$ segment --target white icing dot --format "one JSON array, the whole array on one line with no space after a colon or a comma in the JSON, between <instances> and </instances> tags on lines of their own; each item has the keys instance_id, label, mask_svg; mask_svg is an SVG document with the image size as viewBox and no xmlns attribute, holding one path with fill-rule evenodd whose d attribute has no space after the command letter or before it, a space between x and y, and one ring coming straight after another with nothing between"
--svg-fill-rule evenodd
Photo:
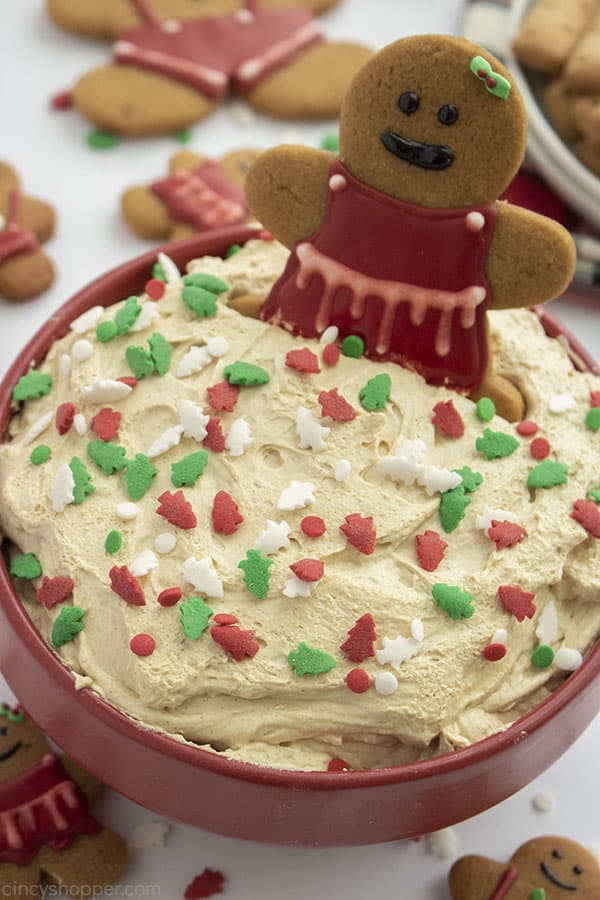
<instances>
[{"instance_id":1,"label":"white icing dot","mask_svg":"<svg viewBox=\"0 0 600 900\"><path fill-rule=\"evenodd\" d=\"M507 638L508 638L508 634L506 629L498 629L494 634L491 641L492 644L506 644Z\"/></svg>"},{"instance_id":2,"label":"white icing dot","mask_svg":"<svg viewBox=\"0 0 600 900\"><path fill-rule=\"evenodd\" d=\"M159 566L159 562L153 551L149 550L143 550L130 565L130 570L133 575L137 577L144 576Z\"/></svg>"},{"instance_id":3,"label":"white icing dot","mask_svg":"<svg viewBox=\"0 0 600 900\"><path fill-rule=\"evenodd\" d=\"M123 399L131 393L132 388L128 385L120 381L101 379L88 386L83 388L82 393L83 399L91 402L96 405L102 405L106 403L116 402Z\"/></svg>"},{"instance_id":4,"label":"white icing dot","mask_svg":"<svg viewBox=\"0 0 600 900\"><path fill-rule=\"evenodd\" d=\"M98 305L93 307L71 322L70 329L77 334L83 334L94 329L104 312L104 307Z\"/></svg>"},{"instance_id":5,"label":"white icing dot","mask_svg":"<svg viewBox=\"0 0 600 900\"><path fill-rule=\"evenodd\" d=\"M428 850L440 859L445 861L452 859L457 855L460 844L460 840L456 831L451 828L446 828L427 836L427 844Z\"/></svg>"},{"instance_id":6,"label":"white icing dot","mask_svg":"<svg viewBox=\"0 0 600 900\"><path fill-rule=\"evenodd\" d=\"M165 20L162 24L161 29L164 33L171 34L176 34L180 32L182 28L181 23L176 20Z\"/></svg>"},{"instance_id":7,"label":"white icing dot","mask_svg":"<svg viewBox=\"0 0 600 900\"><path fill-rule=\"evenodd\" d=\"M50 410L33 423L32 425L26 433L23 439L23 445L26 446L28 445L46 430L52 421L54 416L54 411Z\"/></svg>"},{"instance_id":8,"label":"white icing dot","mask_svg":"<svg viewBox=\"0 0 600 900\"><path fill-rule=\"evenodd\" d=\"M59 361L59 373L62 378L67 379L71 373L72 363L71 357L67 354L61 354Z\"/></svg>"},{"instance_id":9,"label":"white icing dot","mask_svg":"<svg viewBox=\"0 0 600 900\"><path fill-rule=\"evenodd\" d=\"M85 361L93 355L94 349L92 343L86 339L78 339L73 345L71 353L73 359L79 362Z\"/></svg>"},{"instance_id":10,"label":"white icing dot","mask_svg":"<svg viewBox=\"0 0 600 900\"><path fill-rule=\"evenodd\" d=\"M253 79L261 73L261 66L259 60L249 60L240 66L237 71L237 78L244 81Z\"/></svg>"},{"instance_id":11,"label":"white icing dot","mask_svg":"<svg viewBox=\"0 0 600 900\"><path fill-rule=\"evenodd\" d=\"M481 231L485 225L485 218L481 212L469 212L465 218L465 222L467 230L474 233Z\"/></svg>"},{"instance_id":12,"label":"white icing dot","mask_svg":"<svg viewBox=\"0 0 600 900\"><path fill-rule=\"evenodd\" d=\"M396 691L398 687L398 681L395 675L390 672L381 672L376 675L374 684L376 692L383 696L390 695Z\"/></svg>"},{"instance_id":13,"label":"white icing dot","mask_svg":"<svg viewBox=\"0 0 600 900\"><path fill-rule=\"evenodd\" d=\"M167 283L169 284L181 281L181 274L175 262L167 255L162 252L158 254L158 261L161 266Z\"/></svg>"},{"instance_id":14,"label":"white icing dot","mask_svg":"<svg viewBox=\"0 0 600 900\"><path fill-rule=\"evenodd\" d=\"M339 328L336 326L328 326L322 334L320 338L320 343L327 344L334 343L337 341L339 334Z\"/></svg>"},{"instance_id":15,"label":"white icing dot","mask_svg":"<svg viewBox=\"0 0 600 900\"><path fill-rule=\"evenodd\" d=\"M575 400L572 394L566 391L565 393L552 395L548 403L548 407L551 413L560 414L566 412L575 406Z\"/></svg>"},{"instance_id":16,"label":"white icing dot","mask_svg":"<svg viewBox=\"0 0 600 900\"><path fill-rule=\"evenodd\" d=\"M556 666L563 671L574 671L581 666L583 659L582 653L575 649L566 647L562 647L557 652L555 658Z\"/></svg>"},{"instance_id":17,"label":"white icing dot","mask_svg":"<svg viewBox=\"0 0 600 900\"><path fill-rule=\"evenodd\" d=\"M165 532L158 535L155 540L155 550L162 555L168 554L175 549L177 542L176 536L171 533Z\"/></svg>"},{"instance_id":18,"label":"white icing dot","mask_svg":"<svg viewBox=\"0 0 600 900\"><path fill-rule=\"evenodd\" d=\"M340 460L336 465L334 470L335 480L338 482L344 482L348 477L350 473L351 469L351 463L347 460Z\"/></svg>"},{"instance_id":19,"label":"white icing dot","mask_svg":"<svg viewBox=\"0 0 600 900\"><path fill-rule=\"evenodd\" d=\"M334 193L342 192L346 189L347 185L347 179L343 175L339 174L335 174L330 178L329 182L329 186Z\"/></svg>"},{"instance_id":20,"label":"white icing dot","mask_svg":"<svg viewBox=\"0 0 600 900\"><path fill-rule=\"evenodd\" d=\"M254 20L255 17L251 10L246 9L242 9L237 11L234 15L234 17L239 24L246 25L251 24Z\"/></svg>"},{"instance_id":21,"label":"white icing dot","mask_svg":"<svg viewBox=\"0 0 600 900\"><path fill-rule=\"evenodd\" d=\"M73 423L76 431L79 436L84 436L87 432L88 429L87 422L84 415L79 413L74 416Z\"/></svg>"},{"instance_id":22,"label":"white icing dot","mask_svg":"<svg viewBox=\"0 0 600 900\"><path fill-rule=\"evenodd\" d=\"M221 337L208 338L206 345L208 352L212 357L219 358L225 356L229 350L229 343L225 338Z\"/></svg>"},{"instance_id":23,"label":"white icing dot","mask_svg":"<svg viewBox=\"0 0 600 900\"><path fill-rule=\"evenodd\" d=\"M532 806L534 810L540 813L547 813L553 810L556 803L556 797L549 791L541 791L532 798Z\"/></svg>"},{"instance_id":24,"label":"white icing dot","mask_svg":"<svg viewBox=\"0 0 600 900\"><path fill-rule=\"evenodd\" d=\"M126 521L136 518L139 513L139 508L136 504L129 502L122 502L117 505L115 510L118 517L123 520Z\"/></svg>"}]
</instances>

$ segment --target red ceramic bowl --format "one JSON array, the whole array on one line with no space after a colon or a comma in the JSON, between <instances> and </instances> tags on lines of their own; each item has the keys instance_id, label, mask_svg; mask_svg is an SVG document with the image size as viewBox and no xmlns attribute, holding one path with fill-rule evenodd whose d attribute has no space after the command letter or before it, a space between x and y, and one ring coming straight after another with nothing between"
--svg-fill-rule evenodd
<instances>
[{"instance_id":1,"label":"red ceramic bowl","mask_svg":"<svg viewBox=\"0 0 600 900\"><path fill-rule=\"evenodd\" d=\"M231 761L143 727L88 690L75 691L73 676L36 631L14 590L4 564L0 564L0 667L11 687L37 723L83 767L126 796L161 815L228 836L278 844L315 846L358 845L408 838L449 826L495 805L527 784L557 759L585 729L600 707L600 643L591 651L583 666L544 702L505 731L464 750L419 763L378 770L342 773L284 771ZM0 433L4 433L11 414L11 389L33 360L40 363L52 343L66 333L70 321L95 304L107 304L142 290L157 255L153 250L97 279L61 308L23 350L0 386ZM255 231L235 229L191 238L164 248L181 267L191 258L224 252L230 244L245 242ZM565 332L556 321L543 312L539 313L551 336ZM573 348L587 366L596 367L585 351L573 340Z\"/></svg>"}]
</instances>

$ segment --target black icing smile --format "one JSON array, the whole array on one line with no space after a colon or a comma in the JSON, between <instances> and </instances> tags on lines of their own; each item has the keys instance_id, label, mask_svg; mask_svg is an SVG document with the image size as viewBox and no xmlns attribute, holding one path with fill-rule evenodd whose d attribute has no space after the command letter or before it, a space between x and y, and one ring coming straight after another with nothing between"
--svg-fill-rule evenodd
<instances>
[{"instance_id":1,"label":"black icing smile","mask_svg":"<svg viewBox=\"0 0 600 900\"><path fill-rule=\"evenodd\" d=\"M381 134L382 143L388 151L407 163L431 170L444 170L452 164L454 157L452 149L442 145L428 144L404 137L400 134L388 129Z\"/></svg>"},{"instance_id":2,"label":"black icing smile","mask_svg":"<svg viewBox=\"0 0 600 900\"><path fill-rule=\"evenodd\" d=\"M556 876L545 862L540 863L540 867L546 877L553 883L557 886L565 890L570 891L576 891L577 887L576 885L563 882Z\"/></svg>"},{"instance_id":3,"label":"black icing smile","mask_svg":"<svg viewBox=\"0 0 600 900\"><path fill-rule=\"evenodd\" d=\"M11 757L15 753L19 750L22 745L22 741L19 741L11 748L0 755L0 762L4 761Z\"/></svg>"}]
</instances>

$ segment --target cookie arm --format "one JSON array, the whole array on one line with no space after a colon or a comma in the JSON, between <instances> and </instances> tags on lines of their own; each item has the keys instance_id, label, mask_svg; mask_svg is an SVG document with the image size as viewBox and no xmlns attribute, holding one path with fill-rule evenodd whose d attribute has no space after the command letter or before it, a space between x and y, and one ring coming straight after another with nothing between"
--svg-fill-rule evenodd
<instances>
[{"instance_id":1,"label":"cookie arm","mask_svg":"<svg viewBox=\"0 0 600 900\"><path fill-rule=\"evenodd\" d=\"M472 855L460 858L453 865L449 875L449 885L453 900L493 900L496 890L501 883L508 866L486 857ZM501 897L506 895L496 893L496 896Z\"/></svg>"},{"instance_id":2,"label":"cookie arm","mask_svg":"<svg viewBox=\"0 0 600 900\"><path fill-rule=\"evenodd\" d=\"M247 200L252 213L280 242L290 248L317 231L325 216L328 194L329 171L336 157L325 151L289 145L274 148L261 154L251 167L246 182Z\"/></svg>"},{"instance_id":3,"label":"cookie arm","mask_svg":"<svg viewBox=\"0 0 600 900\"><path fill-rule=\"evenodd\" d=\"M499 201L497 223L486 261L486 275L493 294L492 308L499 309L525 307L548 301L560 295L572 280L576 263L576 250L569 233L560 225L554 221L525 209Z\"/></svg>"},{"instance_id":4,"label":"cookie arm","mask_svg":"<svg viewBox=\"0 0 600 900\"><path fill-rule=\"evenodd\" d=\"M59 754L59 758L62 765L69 777L73 781L79 786L85 795L89 803L93 803L98 796L102 788L102 784L95 778L84 770L73 760L65 754Z\"/></svg>"}]
</instances>

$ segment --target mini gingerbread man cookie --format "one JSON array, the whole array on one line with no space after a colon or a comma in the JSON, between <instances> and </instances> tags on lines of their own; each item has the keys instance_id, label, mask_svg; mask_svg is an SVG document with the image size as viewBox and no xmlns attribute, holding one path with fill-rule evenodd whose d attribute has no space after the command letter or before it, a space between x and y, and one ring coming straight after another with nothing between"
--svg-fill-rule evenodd
<instances>
[{"instance_id":1,"label":"mini gingerbread man cookie","mask_svg":"<svg viewBox=\"0 0 600 900\"><path fill-rule=\"evenodd\" d=\"M117 37L113 63L91 71L78 81L72 93L73 103L82 114L99 127L127 135L162 134L182 129L208 116L232 90L245 98L255 109L283 118L324 118L338 115L346 88L362 64L373 54L362 45L327 41L314 15L335 4L328 0L250 0L146 0L77 0L49 0L48 6L51 17L61 26L83 33Z\"/></svg>"},{"instance_id":2,"label":"mini gingerbread man cookie","mask_svg":"<svg viewBox=\"0 0 600 900\"><path fill-rule=\"evenodd\" d=\"M363 339L367 357L395 362L420 372L431 384L446 385L474 397L491 396L499 413L512 420L521 418L525 404L517 387L495 372L487 334L486 310L526 306L547 301L563 291L572 277L576 256L569 234L555 222L498 200L518 170L525 151L527 122L523 101L507 70L491 54L466 40L434 35L403 39L382 50L356 75L345 100L341 116L340 155L285 145L262 154L249 172L246 188L251 210L272 234L293 250L287 268L262 308L262 318L304 337L315 337L334 324L342 337L355 333Z\"/></svg>"},{"instance_id":3,"label":"mini gingerbread man cookie","mask_svg":"<svg viewBox=\"0 0 600 900\"><path fill-rule=\"evenodd\" d=\"M120 837L97 822L88 808L99 792L101 785L66 756L52 754L44 735L19 707L13 711L3 703L0 707L0 886L16 885L15 896L24 896L28 888L31 894L42 884L59 885L75 898L91 896L91 891L107 887L115 882L124 868L126 860L126 845Z\"/></svg>"},{"instance_id":4,"label":"mini gingerbread man cookie","mask_svg":"<svg viewBox=\"0 0 600 900\"><path fill-rule=\"evenodd\" d=\"M529 841L521 846L506 865L482 856L467 856L457 860L450 873L449 882L453 900L562 900L566 897L572 897L576 900L596 900L600 895L600 870L596 858L587 850L573 841L560 837L541 837Z\"/></svg>"},{"instance_id":5,"label":"mini gingerbread man cookie","mask_svg":"<svg viewBox=\"0 0 600 900\"><path fill-rule=\"evenodd\" d=\"M17 173L5 163L0 163L0 296L10 300L21 300L34 298L49 288L54 280L54 268L50 260L40 248L40 244L46 242L53 235L55 218L53 209L43 201L21 193Z\"/></svg>"},{"instance_id":6,"label":"mini gingerbread man cookie","mask_svg":"<svg viewBox=\"0 0 600 900\"><path fill-rule=\"evenodd\" d=\"M165 241L187 237L195 233L244 223L250 218L243 188L248 170L260 152L252 149L241 149L227 154L219 160L209 159L187 150L175 154L170 161L169 176L146 186L136 186L126 190L121 199L123 217L133 232L144 239Z\"/></svg>"}]
</instances>

